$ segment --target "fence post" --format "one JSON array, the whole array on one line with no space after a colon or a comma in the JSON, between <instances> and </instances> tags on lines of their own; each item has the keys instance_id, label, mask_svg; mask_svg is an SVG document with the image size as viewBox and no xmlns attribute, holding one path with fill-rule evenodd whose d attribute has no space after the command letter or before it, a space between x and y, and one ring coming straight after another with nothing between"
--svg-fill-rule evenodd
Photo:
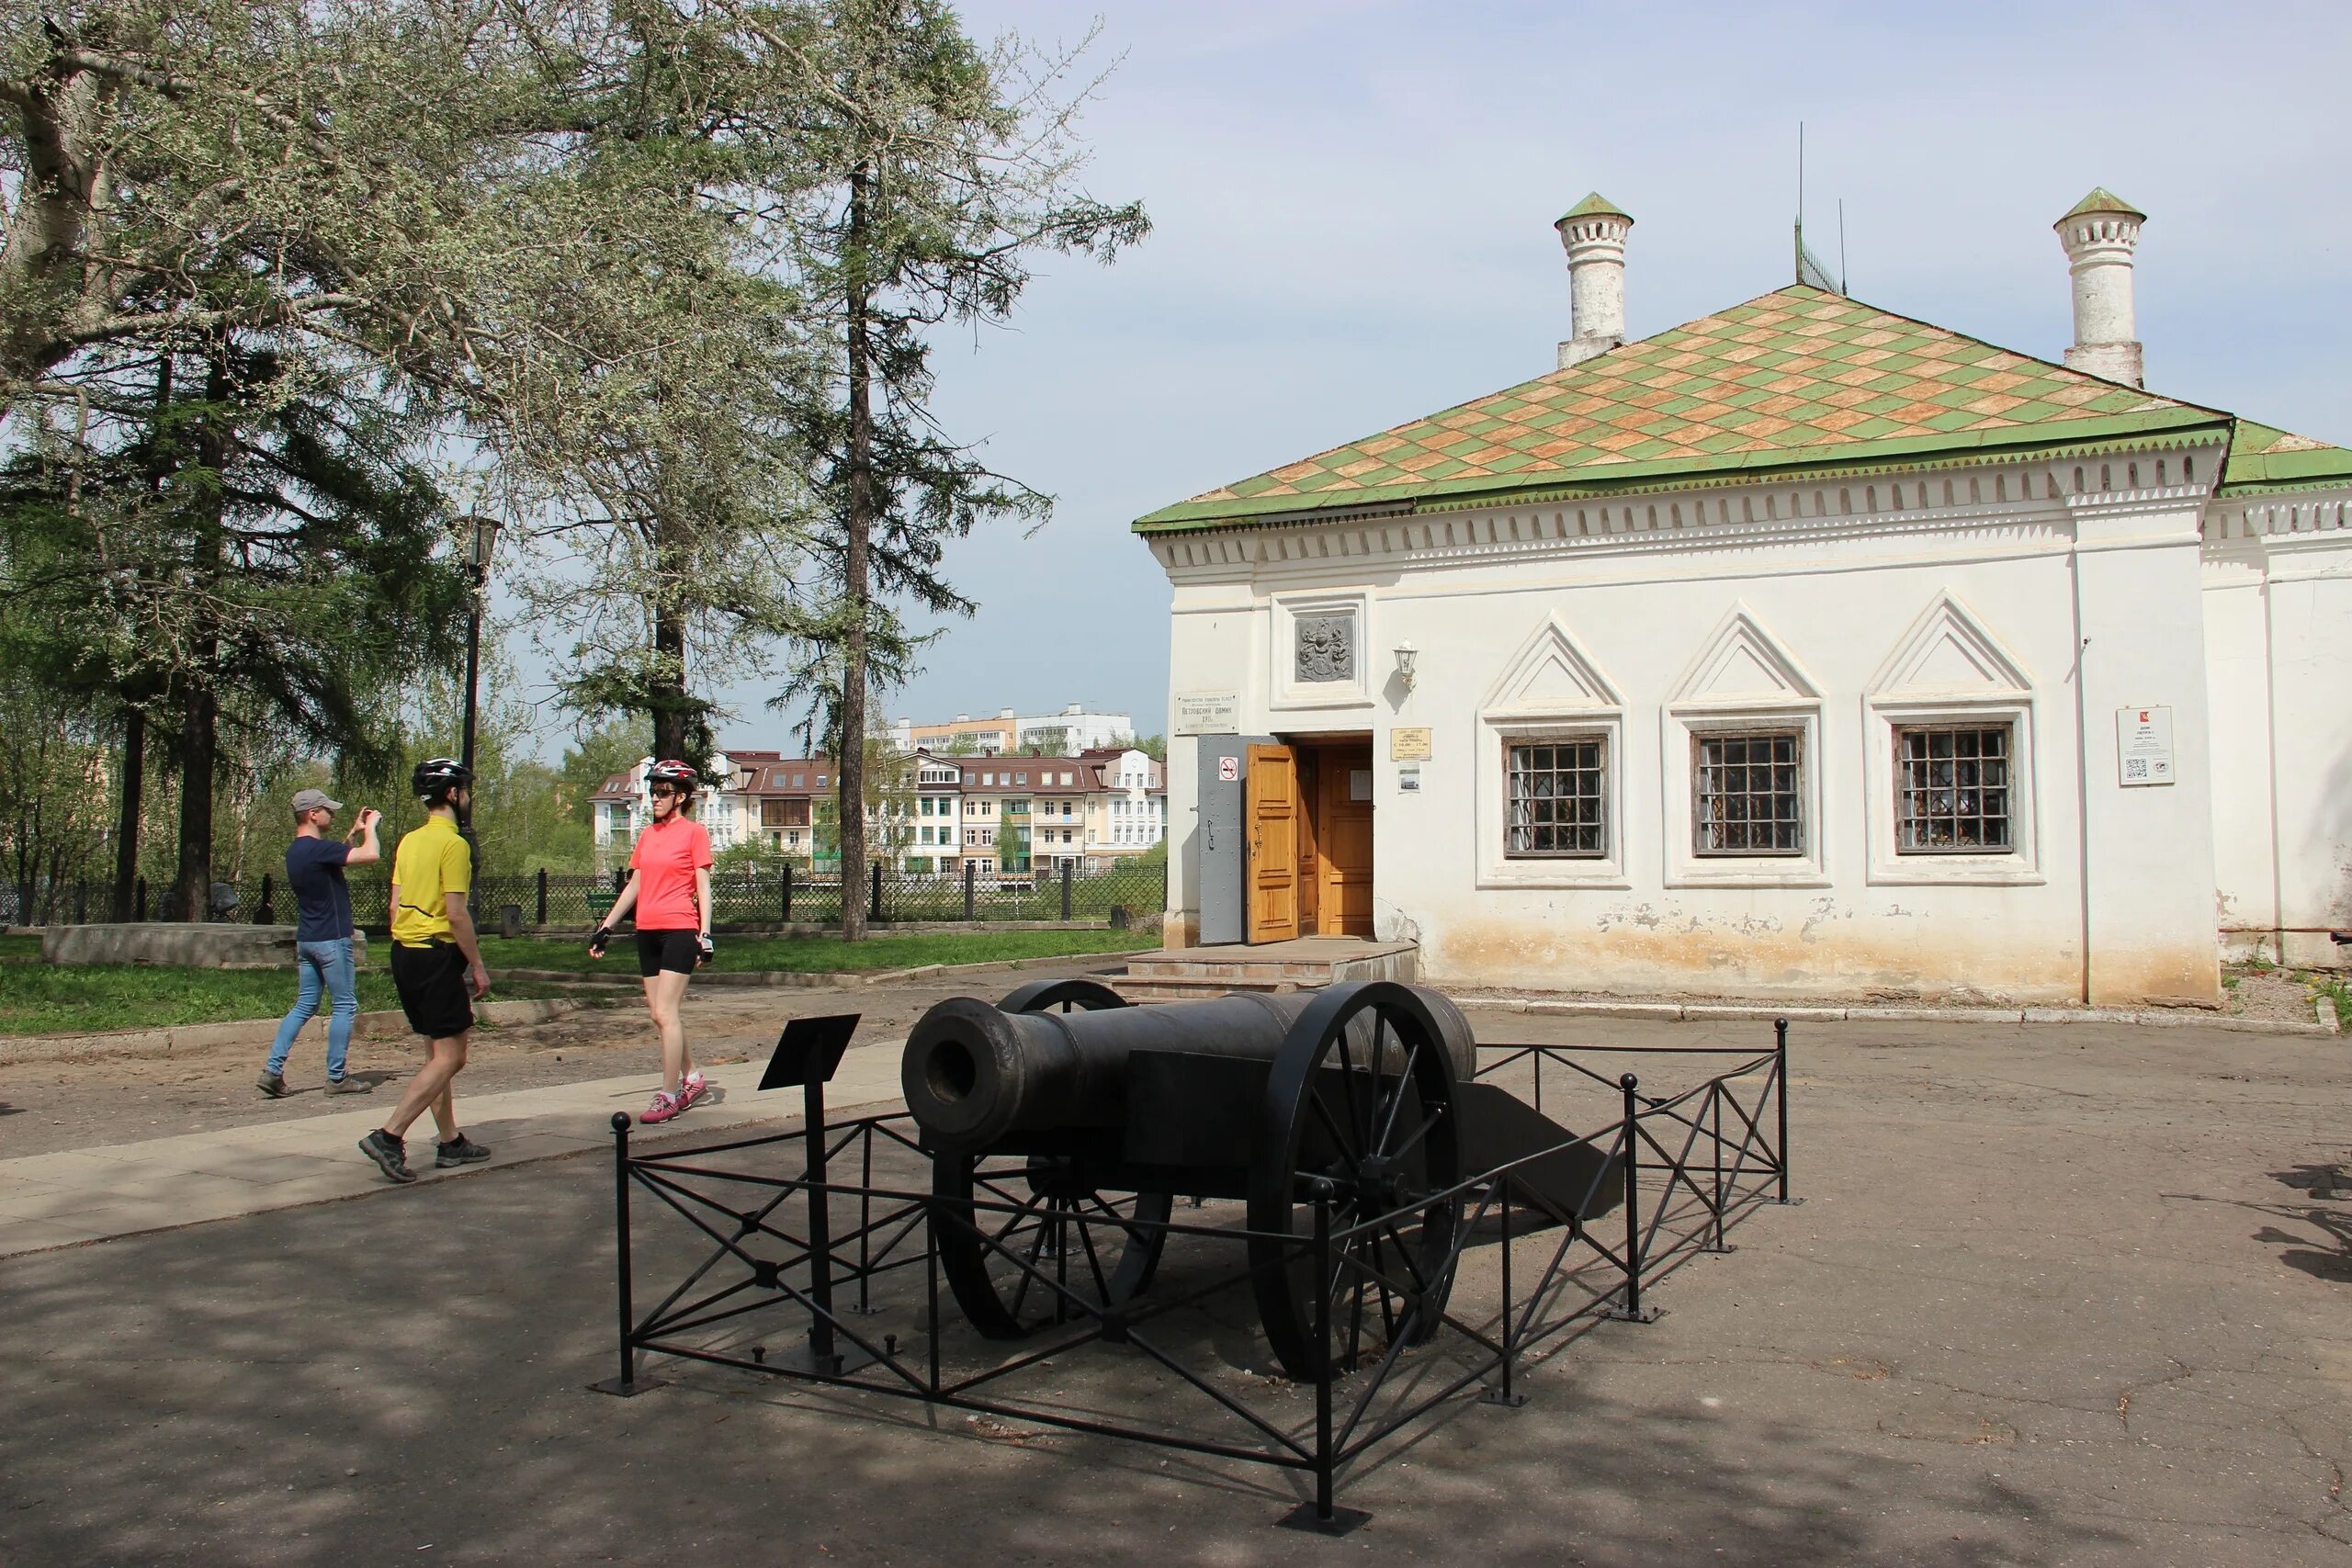
<instances>
[{"instance_id":1,"label":"fence post","mask_svg":"<svg viewBox=\"0 0 2352 1568\"><path fill-rule=\"evenodd\" d=\"M882 919L882 862L877 859L871 863L869 877L869 901L868 920L878 923Z\"/></svg>"},{"instance_id":2,"label":"fence post","mask_svg":"<svg viewBox=\"0 0 2352 1568\"><path fill-rule=\"evenodd\" d=\"M617 1377L589 1385L592 1390L628 1398L663 1385L662 1380L638 1377L631 1289L628 1130L631 1119L627 1112L615 1112L610 1120L615 1142L616 1276L619 1337Z\"/></svg>"},{"instance_id":3,"label":"fence post","mask_svg":"<svg viewBox=\"0 0 2352 1568\"><path fill-rule=\"evenodd\" d=\"M976 892L976 863L967 858L964 863L964 919L967 922L974 922L977 919Z\"/></svg>"},{"instance_id":4,"label":"fence post","mask_svg":"<svg viewBox=\"0 0 2352 1568\"><path fill-rule=\"evenodd\" d=\"M1621 1077L1625 1157L1623 1163L1625 1227L1625 1299L1623 1308L1606 1313L1607 1316L1623 1321L1654 1322L1656 1314L1645 1312L1641 1303L1642 1250L1638 1193L1639 1106L1636 1092L1637 1076L1628 1073Z\"/></svg>"},{"instance_id":5,"label":"fence post","mask_svg":"<svg viewBox=\"0 0 2352 1568\"><path fill-rule=\"evenodd\" d=\"M794 868L790 862L786 862L781 869L780 888L780 924L790 925L794 886Z\"/></svg>"},{"instance_id":6,"label":"fence post","mask_svg":"<svg viewBox=\"0 0 2352 1568\"><path fill-rule=\"evenodd\" d=\"M147 880L142 876L137 879L134 919L139 922L146 922L149 917L149 891Z\"/></svg>"},{"instance_id":7,"label":"fence post","mask_svg":"<svg viewBox=\"0 0 2352 1568\"><path fill-rule=\"evenodd\" d=\"M77 879L75 896L75 924L87 924L87 886L86 879Z\"/></svg>"},{"instance_id":8,"label":"fence post","mask_svg":"<svg viewBox=\"0 0 2352 1568\"><path fill-rule=\"evenodd\" d=\"M1789 1168L1787 1088L1787 1045L1788 1020L1780 1018L1774 1021L1776 1040L1774 1077L1777 1088L1777 1149L1779 1203L1791 1203Z\"/></svg>"},{"instance_id":9,"label":"fence post","mask_svg":"<svg viewBox=\"0 0 2352 1568\"><path fill-rule=\"evenodd\" d=\"M263 875L260 897L254 917L255 924L275 924L274 896L274 880L271 874L266 872Z\"/></svg>"},{"instance_id":10,"label":"fence post","mask_svg":"<svg viewBox=\"0 0 2352 1568\"><path fill-rule=\"evenodd\" d=\"M537 870L536 877L536 924L543 929L548 922L548 873L542 867Z\"/></svg>"},{"instance_id":11,"label":"fence post","mask_svg":"<svg viewBox=\"0 0 2352 1568\"><path fill-rule=\"evenodd\" d=\"M1072 919L1072 862L1066 857L1060 864L1060 920L1067 922Z\"/></svg>"}]
</instances>

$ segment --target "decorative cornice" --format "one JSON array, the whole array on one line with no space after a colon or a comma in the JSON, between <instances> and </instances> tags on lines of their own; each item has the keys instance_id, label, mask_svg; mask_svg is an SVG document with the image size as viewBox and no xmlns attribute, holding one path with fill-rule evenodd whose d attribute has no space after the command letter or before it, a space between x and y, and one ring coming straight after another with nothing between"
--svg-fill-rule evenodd
<instances>
[{"instance_id":1,"label":"decorative cornice","mask_svg":"<svg viewBox=\"0 0 2352 1568\"><path fill-rule=\"evenodd\" d=\"M2208 541L2340 534L2352 527L2352 487L2339 481L2326 486L2285 487L2259 491L2233 491L2209 502L2203 513L2204 534Z\"/></svg>"},{"instance_id":2,"label":"decorative cornice","mask_svg":"<svg viewBox=\"0 0 2352 1568\"><path fill-rule=\"evenodd\" d=\"M1147 540L1170 576L1359 562L1384 566L1476 565L1576 554L1746 549L1840 540L2035 525L2063 533L2076 516L2205 509L2211 493L2206 482L2127 485L2133 471L2109 467L2106 477L2128 487L2075 491L2067 464L1976 466L1974 472L1906 470L1893 483L1857 482L1851 475L1730 491L1716 488L1584 497L1536 505L1523 502L1435 513L1396 513L1354 519L1152 536ZM2069 453L2088 462L2099 453ZM2086 471L2086 488L2101 475Z\"/></svg>"}]
</instances>

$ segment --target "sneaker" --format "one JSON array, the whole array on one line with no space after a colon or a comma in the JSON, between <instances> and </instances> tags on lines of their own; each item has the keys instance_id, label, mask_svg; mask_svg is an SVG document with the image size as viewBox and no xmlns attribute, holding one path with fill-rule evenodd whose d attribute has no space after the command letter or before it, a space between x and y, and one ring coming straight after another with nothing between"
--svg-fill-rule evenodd
<instances>
[{"instance_id":1,"label":"sneaker","mask_svg":"<svg viewBox=\"0 0 2352 1568\"><path fill-rule=\"evenodd\" d=\"M462 1166L489 1159L492 1152L487 1147L472 1141L461 1133L455 1140L436 1144L435 1167L442 1168Z\"/></svg>"},{"instance_id":2,"label":"sneaker","mask_svg":"<svg viewBox=\"0 0 2352 1568\"><path fill-rule=\"evenodd\" d=\"M703 1074L697 1070L688 1074L684 1079L678 1098L681 1111L688 1109L706 1099L710 1091Z\"/></svg>"},{"instance_id":3,"label":"sneaker","mask_svg":"<svg viewBox=\"0 0 2352 1568\"><path fill-rule=\"evenodd\" d=\"M359 1149L375 1162L387 1179L397 1184L407 1184L418 1179L417 1174L409 1168L406 1161L404 1141L378 1128L357 1142Z\"/></svg>"},{"instance_id":4,"label":"sneaker","mask_svg":"<svg viewBox=\"0 0 2352 1568\"><path fill-rule=\"evenodd\" d=\"M345 1076L345 1077L328 1080L325 1092L331 1095L366 1094L371 1092L375 1086L372 1080L364 1080Z\"/></svg>"},{"instance_id":5,"label":"sneaker","mask_svg":"<svg viewBox=\"0 0 2352 1568\"><path fill-rule=\"evenodd\" d=\"M675 1117L685 1108L682 1098L664 1091L657 1091L649 1109L639 1116L640 1122L649 1124L663 1122Z\"/></svg>"},{"instance_id":6,"label":"sneaker","mask_svg":"<svg viewBox=\"0 0 2352 1568\"><path fill-rule=\"evenodd\" d=\"M265 1070L256 1080L256 1087L264 1096L271 1099L283 1098L288 1092L281 1074Z\"/></svg>"}]
</instances>

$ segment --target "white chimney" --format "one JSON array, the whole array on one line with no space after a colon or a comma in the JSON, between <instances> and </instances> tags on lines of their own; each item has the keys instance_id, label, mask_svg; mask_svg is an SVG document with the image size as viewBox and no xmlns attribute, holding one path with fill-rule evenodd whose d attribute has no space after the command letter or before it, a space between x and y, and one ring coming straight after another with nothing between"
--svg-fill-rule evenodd
<instances>
[{"instance_id":1,"label":"white chimney","mask_svg":"<svg viewBox=\"0 0 2352 1568\"><path fill-rule=\"evenodd\" d=\"M2095 188L2053 225L2069 257L2072 282L2075 341L2063 356L2067 368L2135 387L2143 386L2143 345L2136 339L2132 274L2133 255L2145 216L2103 188Z\"/></svg>"},{"instance_id":2,"label":"white chimney","mask_svg":"<svg viewBox=\"0 0 2352 1568\"><path fill-rule=\"evenodd\" d=\"M1572 339L1558 345L1556 365L1562 369L1622 345L1625 340L1623 264L1625 242L1634 220L1593 192L1555 223L1566 254L1571 282Z\"/></svg>"}]
</instances>

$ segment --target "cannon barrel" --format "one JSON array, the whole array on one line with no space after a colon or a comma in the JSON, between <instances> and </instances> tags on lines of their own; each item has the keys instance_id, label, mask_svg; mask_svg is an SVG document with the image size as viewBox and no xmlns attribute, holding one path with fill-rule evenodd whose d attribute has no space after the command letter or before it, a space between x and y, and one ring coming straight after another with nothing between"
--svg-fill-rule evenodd
<instances>
[{"instance_id":1,"label":"cannon barrel","mask_svg":"<svg viewBox=\"0 0 2352 1568\"><path fill-rule=\"evenodd\" d=\"M1274 1061L1291 1027L1317 997L1306 993L1236 993L1211 999L1066 1013L1010 1013L977 998L950 998L933 1006L911 1031L902 1060L901 1085L909 1109L933 1142L946 1148L982 1150L1012 1133L1119 1127L1127 1120L1127 1059L1136 1052L1173 1052ZM1435 991L1413 987L1439 1021L1460 1077L1475 1072L1475 1041L1467 1022L1449 998ZM1369 1018L1350 1030L1363 1052L1371 1049ZM1236 1114L1250 1115L1256 1107L1235 1107Z\"/></svg>"}]
</instances>

